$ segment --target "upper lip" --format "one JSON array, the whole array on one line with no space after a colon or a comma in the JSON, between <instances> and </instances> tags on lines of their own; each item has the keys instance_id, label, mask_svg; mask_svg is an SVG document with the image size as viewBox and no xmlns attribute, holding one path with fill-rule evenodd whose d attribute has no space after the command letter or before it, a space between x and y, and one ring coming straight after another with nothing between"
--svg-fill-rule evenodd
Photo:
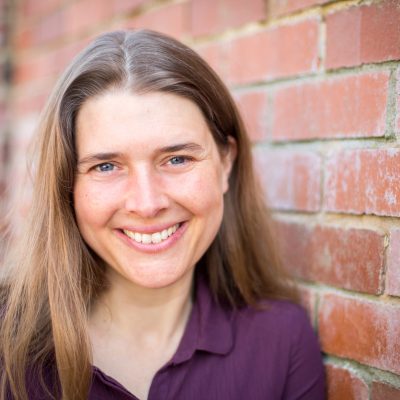
<instances>
[{"instance_id":1,"label":"upper lip","mask_svg":"<svg viewBox=\"0 0 400 400\"><path fill-rule=\"evenodd\" d=\"M169 228L177 224L181 224L183 222L174 222L170 223L157 225L141 226L133 226L129 225L123 226L118 229L123 230L127 230L132 232L152 234L152 233L161 232L164 230Z\"/></svg>"}]
</instances>

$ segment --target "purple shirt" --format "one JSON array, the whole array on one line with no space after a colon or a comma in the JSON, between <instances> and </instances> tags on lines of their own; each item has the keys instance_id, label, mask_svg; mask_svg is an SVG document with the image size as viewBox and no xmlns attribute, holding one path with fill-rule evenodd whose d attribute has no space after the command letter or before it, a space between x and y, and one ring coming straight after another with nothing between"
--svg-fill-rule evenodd
<instances>
[{"instance_id":1,"label":"purple shirt","mask_svg":"<svg viewBox=\"0 0 400 400\"><path fill-rule=\"evenodd\" d=\"M298 306L286 301L267 301L268 310L259 311L249 307L233 311L217 305L213 300L206 284L200 279L193 308L181 342L173 358L157 372L151 384L148 400L246 400L292 400L296 399L313 400L325 399L325 381L323 365L317 339L304 310ZM137 400L137 398L114 379L108 376L95 367L89 399L94 400L120 399L125 400Z\"/></svg>"},{"instance_id":2,"label":"purple shirt","mask_svg":"<svg viewBox=\"0 0 400 400\"><path fill-rule=\"evenodd\" d=\"M258 310L248 307L235 310L227 309L215 303L205 282L201 278L197 285L196 297L190 317L180 344L173 358L157 372L151 384L148 400L293 400L297 399L310 400L325 400L325 380L323 364L317 340L306 314L302 308L287 301L264 301L268 309ZM137 400L137 398L114 379L94 366L93 380L88 400ZM30 400L48 399L37 385L37 379L32 379L28 389ZM46 371L47 382L51 382L49 371Z\"/></svg>"}]
</instances>

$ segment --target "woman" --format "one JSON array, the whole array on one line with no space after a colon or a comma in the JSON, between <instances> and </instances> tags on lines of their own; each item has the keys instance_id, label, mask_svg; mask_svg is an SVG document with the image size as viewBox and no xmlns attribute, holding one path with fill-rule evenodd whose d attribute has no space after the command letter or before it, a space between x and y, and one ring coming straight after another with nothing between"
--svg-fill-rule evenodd
<instances>
[{"instance_id":1,"label":"woman","mask_svg":"<svg viewBox=\"0 0 400 400\"><path fill-rule=\"evenodd\" d=\"M295 293L281 269L270 237L267 215L253 172L250 145L232 98L218 77L192 50L171 38L149 31L108 33L98 38L75 59L61 78L48 103L39 130L39 155L32 207L25 238L20 238L21 248L9 260L9 273L4 283L1 332L2 398L31 399L47 398L88 399L324 399L323 369L317 342L304 312L295 303Z\"/></svg>"}]
</instances>

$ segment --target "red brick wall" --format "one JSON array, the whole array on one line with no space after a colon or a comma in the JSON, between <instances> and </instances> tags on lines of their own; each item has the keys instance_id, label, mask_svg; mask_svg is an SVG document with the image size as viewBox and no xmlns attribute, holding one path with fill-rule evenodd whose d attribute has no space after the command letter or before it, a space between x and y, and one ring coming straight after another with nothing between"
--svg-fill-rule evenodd
<instances>
[{"instance_id":1,"label":"red brick wall","mask_svg":"<svg viewBox=\"0 0 400 400\"><path fill-rule=\"evenodd\" d=\"M74 53L97 33L117 28L146 27L166 32L186 42L200 52L226 81L240 104L253 141L257 165L270 205L274 209L285 263L296 276L326 357L329 400L369 399L374 400L400 399L400 61L400 0L367 1L289 0L40 0L22 0L18 3L8 0L8 4L13 4L15 16L10 28L13 34L11 55L14 67L12 94L7 103L12 116L8 181L14 183L7 200L20 204L17 188L24 175L24 153L40 109L55 79ZM4 100L0 99L0 116Z\"/></svg>"}]
</instances>

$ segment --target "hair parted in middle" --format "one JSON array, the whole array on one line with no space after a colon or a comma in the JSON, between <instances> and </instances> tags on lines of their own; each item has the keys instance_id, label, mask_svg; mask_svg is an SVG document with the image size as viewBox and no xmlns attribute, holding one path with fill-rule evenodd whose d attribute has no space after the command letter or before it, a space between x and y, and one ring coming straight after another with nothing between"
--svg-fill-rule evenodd
<instances>
[{"instance_id":1,"label":"hair parted in middle","mask_svg":"<svg viewBox=\"0 0 400 400\"><path fill-rule=\"evenodd\" d=\"M229 188L224 197L224 214L222 224L216 238L199 262L196 268L205 272L212 292L217 300L232 307L255 305L264 298L295 300L296 295L281 267L270 231L270 221L261 190L254 174L250 143L240 116L228 90L211 68L190 48L167 36L147 30L107 32L96 39L75 58L60 79L49 100L39 126L38 139L38 162L31 210L23 245L18 251L19 256L10 261L17 273L12 274L7 290L7 310L2 328L1 358L7 369L7 378L3 377L3 391L6 380L16 394L24 387L26 367L32 363L43 367L50 357L55 357L60 390L66 399L86 399L91 375L90 362L91 356L87 328L87 314L96 295L105 286L103 261L84 243L75 220L73 202L74 179L76 172L75 123L79 110L88 99L110 92L124 90L137 94L152 92L165 92L189 99L199 107L221 153L227 150L230 136L236 142L237 153L229 179Z\"/></svg>"}]
</instances>

